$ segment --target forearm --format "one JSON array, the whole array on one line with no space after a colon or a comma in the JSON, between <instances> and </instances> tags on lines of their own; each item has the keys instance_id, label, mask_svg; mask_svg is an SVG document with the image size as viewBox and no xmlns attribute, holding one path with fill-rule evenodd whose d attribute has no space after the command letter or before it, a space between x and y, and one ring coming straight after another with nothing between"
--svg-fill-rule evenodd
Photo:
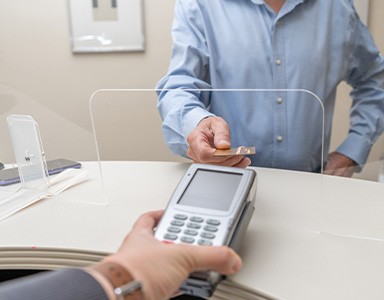
<instances>
[{"instance_id":1,"label":"forearm","mask_svg":"<svg viewBox=\"0 0 384 300\"><path fill-rule=\"evenodd\" d=\"M361 166L365 163L372 145L382 133L384 129L384 59L377 48L367 28L361 22L357 17L351 25L353 28L353 36L348 61L348 67L346 79L347 83L353 87L351 95L353 101L350 113L350 128L348 136L341 146L335 150L349 157Z\"/></svg>"},{"instance_id":2,"label":"forearm","mask_svg":"<svg viewBox=\"0 0 384 300\"><path fill-rule=\"evenodd\" d=\"M353 89L351 93L353 101L350 114L350 128L348 136L344 142L337 150L337 151L346 155L355 161L361 166L365 163L373 144L384 131L384 61L382 57L378 56L374 63L370 67L368 71L361 77L359 81L353 83Z\"/></svg>"},{"instance_id":3,"label":"forearm","mask_svg":"<svg viewBox=\"0 0 384 300\"><path fill-rule=\"evenodd\" d=\"M210 103L210 91L211 87L209 77L209 51L206 44L203 22L199 8L194 1L181 0L176 2L175 19L173 23L172 34L173 38L172 57L168 73L160 80L156 87L158 95L158 109L163 121L163 130L164 136L168 145L174 153L185 156L187 147L186 137L196 126L205 117L212 115L206 110Z\"/></svg>"},{"instance_id":4,"label":"forearm","mask_svg":"<svg viewBox=\"0 0 384 300\"><path fill-rule=\"evenodd\" d=\"M157 85L158 101L158 108L160 115L163 120L163 131L164 137L169 147L174 153L182 156L186 156L187 143L186 138L202 119L212 114L206 110L209 105L210 93L210 85L198 79L188 76L177 75L172 73L187 73L189 70L173 70L161 80ZM199 76L197 73L195 76Z\"/></svg>"}]
</instances>

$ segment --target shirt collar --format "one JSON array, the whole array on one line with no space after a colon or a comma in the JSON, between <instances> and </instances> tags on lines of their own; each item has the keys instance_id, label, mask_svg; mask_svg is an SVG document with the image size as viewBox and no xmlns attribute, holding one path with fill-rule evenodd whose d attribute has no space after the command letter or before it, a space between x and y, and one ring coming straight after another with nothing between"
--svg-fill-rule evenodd
<instances>
[{"instance_id":1,"label":"shirt collar","mask_svg":"<svg viewBox=\"0 0 384 300\"><path fill-rule=\"evenodd\" d=\"M289 4L297 5L307 1L309 0L287 0L285 1L291 3ZM252 2L259 5L264 4L264 0L251 0L251 2Z\"/></svg>"},{"instance_id":2,"label":"shirt collar","mask_svg":"<svg viewBox=\"0 0 384 300\"><path fill-rule=\"evenodd\" d=\"M305 2L309 1L311 0L286 0L286 1L282 9L279 13L276 20L280 19L281 18L295 9L296 7ZM252 2L257 5L265 5L265 4L264 0L249 0Z\"/></svg>"}]
</instances>

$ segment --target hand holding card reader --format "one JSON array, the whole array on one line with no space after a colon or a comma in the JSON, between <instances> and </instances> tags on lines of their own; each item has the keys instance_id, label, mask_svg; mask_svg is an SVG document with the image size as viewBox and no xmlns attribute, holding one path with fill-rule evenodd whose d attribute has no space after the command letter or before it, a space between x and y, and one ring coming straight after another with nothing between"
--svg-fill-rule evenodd
<instances>
[{"instance_id":1,"label":"hand holding card reader","mask_svg":"<svg viewBox=\"0 0 384 300\"><path fill-rule=\"evenodd\" d=\"M225 245L237 250L253 214L257 182L255 170L200 164L192 164L177 186L170 200L162 218L156 229L155 237L162 241L172 243L183 243L195 245L219 246ZM213 293L217 284L225 277L217 272L193 272L180 289L186 294L202 297L210 297Z\"/></svg>"}]
</instances>

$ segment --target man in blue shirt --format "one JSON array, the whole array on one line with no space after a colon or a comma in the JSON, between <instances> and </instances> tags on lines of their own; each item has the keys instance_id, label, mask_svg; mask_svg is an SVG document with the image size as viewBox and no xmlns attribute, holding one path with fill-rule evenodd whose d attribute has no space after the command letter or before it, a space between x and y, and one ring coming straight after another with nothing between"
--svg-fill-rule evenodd
<instances>
[{"instance_id":1,"label":"man in blue shirt","mask_svg":"<svg viewBox=\"0 0 384 300\"><path fill-rule=\"evenodd\" d=\"M320 0L177 0L173 28L173 54L168 74L158 83L158 107L163 120L163 131L168 145L174 153L192 158L196 162L245 167L249 165L309 171L315 171L321 168L322 156L326 162L325 173L346 176L352 176L354 170L365 163L372 145L384 130L384 61L365 26L361 23L351 0L324 1ZM336 150L328 155L337 85L344 80L353 87L351 94L350 129L346 138ZM256 154L252 156L219 157L213 155L216 149L242 146L256 146ZM253 89L265 89L257 92Z\"/></svg>"}]
</instances>

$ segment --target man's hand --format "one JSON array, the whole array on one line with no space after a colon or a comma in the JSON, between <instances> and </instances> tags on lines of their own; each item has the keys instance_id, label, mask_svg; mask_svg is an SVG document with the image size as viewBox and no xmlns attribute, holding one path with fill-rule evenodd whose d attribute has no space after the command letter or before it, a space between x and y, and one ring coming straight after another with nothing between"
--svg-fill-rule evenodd
<instances>
[{"instance_id":1,"label":"man's hand","mask_svg":"<svg viewBox=\"0 0 384 300\"><path fill-rule=\"evenodd\" d=\"M143 214L136 222L132 230L125 239L119 250L116 254L107 257L104 261L115 262L126 268L130 272L134 278L142 283L144 296L145 300L154 300L167 299L174 294L189 275L193 271L213 270L223 274L230 274L239 271L242 263L240 257L230 248L223 246L219 247L215 246L196 246L184 244L166 244L161 242L154 238L153 231L162 216L162 210Z\"/></svg>"},{"instance_id":2,"label":"man's hand","mask_svg":"<svg viewBox=\"0 0 384 300\"><path fill-rule=\"evenodd\" d=\"M331 175L341 176L346 177L351 177L355 171L356 167L356 163L353 160L346 156L340 153L336 152L333 152L329 154L328 161L324 170L324 174Z\"/></svg>"},{"instance_id":3,"label":"man's hand","mask_svg":"<svg viewBox=\"0 0 384 300\"><path fill-rule=\"evenodd\" d=\"M188 135L187 140L189 146L187 154L194 162L199 163L211 164L244 168L250 165L251 161L248 157L240 156L225 156L219 157L213 155L216 149L230 149L230 130L228 125L222 118L213 116L212 117L208 117L202 120L192 132Z\"/></svg>"}]
</instances>

